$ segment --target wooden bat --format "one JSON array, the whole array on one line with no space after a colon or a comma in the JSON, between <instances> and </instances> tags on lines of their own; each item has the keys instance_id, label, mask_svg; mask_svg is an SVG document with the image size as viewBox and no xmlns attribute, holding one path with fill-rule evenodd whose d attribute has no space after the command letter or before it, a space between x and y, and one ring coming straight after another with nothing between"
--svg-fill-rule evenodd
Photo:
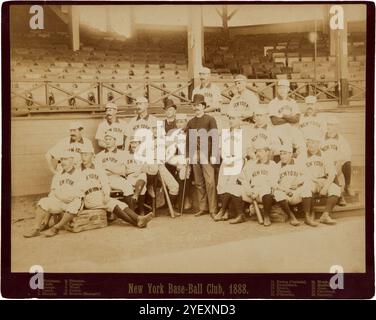
<instances>
[{"instance_id":1,"label":"wooden bat","mask_svg":"<svg viewBox=\"0 0 376 320\"><path fill-rule=\"evenodd\" d=\"M263 219L262 215L258 206L258 204L256 200L253 200L253 204L255 208L256 213L258 222L260 223L258 224L263 224Z\"/></svg>"},{"instance_id":2,"label":"wooden bat","mask_svg":"<svg viewBox=\"0 0 376 320\"><path fill-rule=\"evenodd\" d=\"M162 183L162 185L164 192L165 196L168 206L169 212L172 218L175 218L175 212L172 205L167 188L164 181L158 171L158 174Z\"/></svg>"},{"instance_id":3,"label":"wooden bat","mask_svg":"<svg viewBox=\"0 0 376 320\"><path fill-rule=\"evenodd\" d=\"M185 172L184 182L183 187L182 200L180 212L180 215L182 215L184 207L185 199L186 183L187 179L188 167L189 165L187 161L185 168L186 171Z\"/></svg>"}]
</instances>

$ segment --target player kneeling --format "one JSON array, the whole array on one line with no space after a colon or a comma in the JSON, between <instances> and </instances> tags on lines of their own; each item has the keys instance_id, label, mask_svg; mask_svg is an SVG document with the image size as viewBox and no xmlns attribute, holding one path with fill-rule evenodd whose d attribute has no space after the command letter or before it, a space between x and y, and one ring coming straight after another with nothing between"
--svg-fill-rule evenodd
<instances>
[{"instance_id":1,"label":"player kneeling","mask_svg":"<svg viewBox=\"0 0 376 320\"><path fill-rule=\"evenodd\" d=\"M94 150L90 148L84 148L81 150L82 166L82 172L84 181L83 185L84 195L85 193L84 202L85 208L90 209L98 209L102 208L134 226L141 228L146 227L148 222L152 219L152 213L145 216L139 216L130 208L124 203L116 199L110 198L110 192L111 190L108 177L101 166L93 163Z\"/></svg>"},{"instance_id":2,"label":"player kneeling","mask_svg":"<svg viewBox=\"0 0 376 320\"><path fill-rule=\"evenodd\" d=\"M36 211L36 216L34 222L34 228L29 233L25 233L23 237L30 238L40 235L40 232L47 229L51 215L59 214L63 214L62 219L56 224L45 232L44 235L48 237L56 235L62 228L69 223L82 207L83 190L82 185L82 178L80 170L74 167L74 162L75 154L68 151L62 151L59 157L60 163L62 167L62 171L55 174L52 181L51 190L48 196L41 199L38 203Z\"/></svg>"},{"instance_id":3,"label":"player kneeling","mask_svg":"<svg viewBox=\"0 0 376 320\"><path fill-rule=\"evenodd\" d=\"M306 174L310 179L311 187L310 187L313 194L318 194L321 196L327 196L327 200L325 210L319 220L322 223L331 225L337 222L329 216L337 203L341 193L341 188L333 182L336 176L336 170L333 162L324 155L320 149L320 139L315 132L306 136L307 142L307 156L301 158L306 169Z\"/></svg>"},{"instance_id":4,"label":"player kneeling","mask_svg":"<svg viewBox=\"0 0 376 320\"><path fill-rule=\"evenodd\" d=\"M288 205L295 205L303 202L303 208L305 212L305 220L308 225L317 225L312 220L310 216L310 209L312 194L309 183L306 183L306 179L303 166L297 160L293 158L293 149L291 144L284 144L280 146L280 156L281 160L279 164L280 171L279 172L279 176L278 185L274 193L275 200L279 203L282 208L290 217L290 224L294 226L300 225L300 222L296 218Z\"/></svg>"}]
</instances>

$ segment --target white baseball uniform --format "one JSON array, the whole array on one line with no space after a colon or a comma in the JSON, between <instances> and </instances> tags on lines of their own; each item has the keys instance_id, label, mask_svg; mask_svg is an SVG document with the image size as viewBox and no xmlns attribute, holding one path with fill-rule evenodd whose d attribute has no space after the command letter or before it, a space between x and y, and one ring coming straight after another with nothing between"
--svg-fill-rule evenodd
<instances>
[{"instance_id":1,"label":"white baseball uniform","mask_svg":"<svg viewBox=\"0 0 376 320\"><path fill-rule=\"evenodd\" d=\"M269 146L271 150L273 155L278 155L279 153L279 148L281 144L281 142L277 134L274 129L274 127L268 124L263 125L265 126L259 127L255 124L249 131L249 137L252 148L254 144L256 144L260 142L264 142Z\"/></svg>"},{"instance_id":2,"label":"white baseball uniform","mask_svg":"<svg viewBox=\"0 0 376 320\"><path fill-rule=\"evenodd\" d=\"M330 159L336 164L339 162L343 164L344 162L351 161L351 148L349 144L345 138L341 134L337 134L335 137L330 137L326 134L323 139L321 143L321 150L326 157Z\"/></svg>"},{"instance_id":3,"label":"white baseball uniform","mask_svg":"<svg viewBox=\"0 0 376 320\"><path fill-rule=\"evenodd\" d=\"M262 163L258 160L254 161L248 161L245 165L243 169L243 179L242 183L243 189L243 200L247 202L252 202L252 194L256 195L256 201L262 203L262 197L267 194L272 194L278 183L278 177L279 169L277 165L274 161L270 160L266 163Z\"/></svg>"},{"instance_id":4,"label":"white baseball uniform","mask_svg":"<svg viewBox=\"0 0 376 320\"><path fill-rule=\"evenodd\" d=\"M95 162L101 166L102 166L106 173L108 177L110 186L113 189L119 189L123 192L124 196L128 196L133 194L133 188L131 184L122 176L118 174L113 173L112 170L125 169L125 156L124 151L115 148L113 151L105 150L102 151L95 156Z\"/></svg>"},{"instance_id":5,"label":"white baseball uniform","mask_svg":"<svg viewBox=\"0 0 376 320\"><path fill-rule=\"evenodd\" d=\"M205 100L207 106L213 107L217 107L219 110L221 106L221 92L218 86L210 82L207 86L203 86L201 85L193 89L192 96L196 94L200 94L204 96Z\"/></svg>"},{"instance_id":6,"label":"white baseball uniform","mask_svg":"<svg viewBox=\"0 0 376 320\"><path fill-rule=\"evenodd\" d=\"M183 129L175 129L170 131L168 136L166 140L166 157L167 163L171 165L176 166L179 174L179 178L184 181L185 177L188 179L190 175L190 165L186 166L186 134Z\"/></svg>"},{"instance_id":7,"label":"white baseball uniform","mask_svg":"<svg viewBox=\"0 0 376 320\"><path fill-rule=\"evenodd\" d=\"M59 159L61 153L65 151L69 151L73 153L74 155L74 163L77 168L81 163L81 151L83 147L91 147L92 149L92 142L88 139L84 137L80 140L76 142L71 139L71 137L66 137L59 141L56 145L51 148L48 152L53 158L58 159ZM60 164L57 169L58 171L62 170Z\"/></svg>"},{"instance_id":8,"label":"white baseball uniform","mask_svg":"<svg viewBox=\"0 0 376 320\"><path fill-rule=\"evenodd\" d=\"M308 116L304 114L302 114L300 118L300 122L299 124L300 130L301 130L304 137L312 131L317 132L317 136L321 139L324 135L326 130L326 124L325 120L321 116L317 114Z\"/></svg>"},{"instance_id":9,"label":"white baseball uniform","mask_svg":"<svg viewBox=\"0 0 376 320\"><path fill-rule=\"evenodd\" d=\"M116 138L116 143L117 147L123 146L124 142L124 135L125 137L128 131L127 127L127 123L121 120L117 119L114 122L110 123L105 119L105 120L101 122L98 126L95 138L97 140L104 140L105 138L105 133L107 132L111 132L115 134Z\"/></svg>"},{"instance_id":10,"label":"white baseball uniform","mask_svg":"<svg viewBox=\"0 0 376 320\"><path fill-rule=\"evenodd\" d=\"M84 189L84 204L87 209L97 209L102 208L109 212L113 212L114 208L118 205L122 210L128 206L125 203L113 198L109 198L108 202L104 203L105 195L109 197L111 189L109 184L109 180L103 168L97 164L93 164L89 167L81 166L82 173L84 181L83 183Z\"/></svg>"},{"instance_id":11,"label":"white baseball uniform","mask_svg":"<svg viewBox=\"0 0 376 320\"><path fill-rule=\"evenodd\" d=\"M137 181L140 180L144 181L146 183L147 178L145 172L143 172L143 164L136 160L135 157L134 153L131 151L126 151L124 152L125 158L125 162L127 175L126 180L131 184L134 189L135 186ZM142 195L144 195L146 191L146 186L145 184L140 193Z\"/></svg>"},{"instance_id":12,"label":"white baseball uniform","mask_svg":"<svg viewBox=\"0 0 376 320\"><path fill-rule=\"evenodd\" d=\"M291 204L295 205L301 202L303 198L310 197L312 196L311 187L310 183L306 181L309 181L305 175L305 169L300 162L295 159L291 159L290 163L286 164L279 162L278 166L279 168L279 176L277 189L274 192L274 197L276 201L287 200ZM286 190L287 189L291 194L287 192L280 190L279 188ZM294 190L290 188L295 186Z\"/></svg>"},{"instance_id":13,"label":"white baseball uniform","mask_svg":"<svg viewBox=\"0 0 376 320\"><path fill-rule=\"evenodd\" d=\"M81 172L78 168L73 167L68 173L64 170L61 172L57 172L52 179L51 190L50 194L46 197L42 198L38 203L41 208L51 214L56 214L66 212L73 214L77 214L81 207L82 203L82 199L84 194L83 188L83 178Z\"/></svg>"},{"instance_id":14,"label":"white baseball uniform","mask_svg":"<svg viewBox=\"0 0 376 320\"><path fill-rule=\"evenodd\" d=\"M315 154L311 154L308 150L306 155L299 158L305 168L305 176L308 177L306 182L311 184L310 188L313 193L319 193L322 188L326 182L328 176L335 176L336 170L333 161L327 157L320 151ZM333 182L332 181L328 189L328 196L334 195L339 197L341 194L341 189L338 185Z\"/></svg>"},{"instance_id":15,"label":"white baseball uniform","mask_svg":"<svg viewBox=\"0 0 376 320\"><path fill-rule=\"evenodd\" d=\"M241 118L244 119L253 117L255 109L259 106L259 102L257 96L252 92L248 90L244 90L241 94L237 93L232 98L228 106L229 111L230 113L233 109L234 110L240 113Z\"/></svg>"}]
</instances>

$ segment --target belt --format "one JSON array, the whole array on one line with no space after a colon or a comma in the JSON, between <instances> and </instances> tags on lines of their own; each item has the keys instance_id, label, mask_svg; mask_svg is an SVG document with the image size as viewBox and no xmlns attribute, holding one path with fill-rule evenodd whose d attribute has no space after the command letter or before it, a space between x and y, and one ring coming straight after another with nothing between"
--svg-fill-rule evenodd
<instances>
[{"instance_id":1,"label":"belt","mask_svg":"<svg viewBox=\"0 0 376 320\"><path fill-rule=\"evenodd\" d=\"M93 188L91 188L85 191L85 195L87 195L93 192L100 191L101 189L102 188L95 187Z\"/></svg>"}]
</instances>

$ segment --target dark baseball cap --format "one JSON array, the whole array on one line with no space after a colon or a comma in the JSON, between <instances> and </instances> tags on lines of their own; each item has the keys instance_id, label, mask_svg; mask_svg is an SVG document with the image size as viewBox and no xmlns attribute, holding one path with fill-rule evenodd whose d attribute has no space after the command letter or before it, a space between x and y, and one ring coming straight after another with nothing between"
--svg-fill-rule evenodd
<instances>
[{"instance_id":1,"label":"dark baseball cap","mask_svg":"<svg viewBox=\"0 0 376 320\"><path fill-rule=\"evenodd\" d=\"M193 103L194 105L201 104L202 104L206 106L205 97L201 94L195 94L193 98L192 104Z\"/></svg>"}]
</instances>

